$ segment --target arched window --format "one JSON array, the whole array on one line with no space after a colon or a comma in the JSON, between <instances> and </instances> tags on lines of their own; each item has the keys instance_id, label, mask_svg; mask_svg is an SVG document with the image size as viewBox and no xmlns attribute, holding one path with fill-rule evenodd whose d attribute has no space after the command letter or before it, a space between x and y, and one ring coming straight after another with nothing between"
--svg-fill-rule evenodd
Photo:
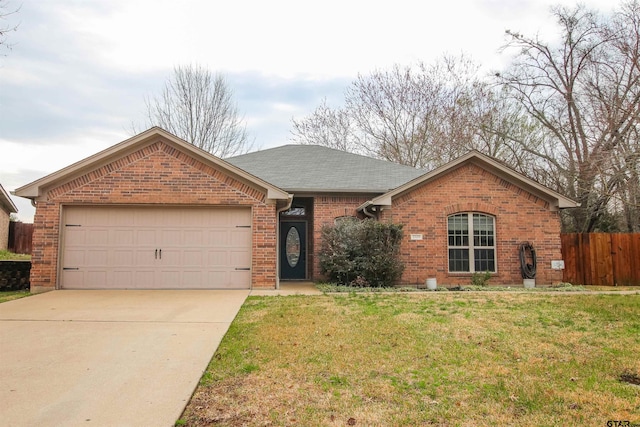
<instances>
[{"instance_id":1,"label":"arched window","mask_svg":"<svg viewBox=\"0 0 640 427\"><path fill-rule=\"evenodd\" d=\"M481 272L485 271L496 272L495 225L494 217L477 213L458 213L448 217L448 246L449 272Z\"/></svg>"}]
</instances>

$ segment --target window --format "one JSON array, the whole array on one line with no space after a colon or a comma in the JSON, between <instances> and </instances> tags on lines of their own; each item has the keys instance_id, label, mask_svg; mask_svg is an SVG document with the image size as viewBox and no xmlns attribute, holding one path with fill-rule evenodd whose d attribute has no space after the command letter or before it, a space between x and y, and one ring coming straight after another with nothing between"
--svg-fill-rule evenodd
<instances>
[{"instance_id":1,"label":"window","mask_svg":"<svg viewBox=\"0 0 640 427\"><path fill-rule=\"evenodd\" d=\"M495 252L495 235L494 218L490 216L476 213L465 213L448 216L448 244L449 272L471 272L496 271Z\"/></svg>"},{"instance_id":2,"label":"window","mask_svg":"<svg viewBox=\"0 0 640 427\"><path fill-rule=\"evenodd\" d=\"M303 206L293 206L285 212L281 212L283 216L306 216L306 208Z\"/></svg>"}]
</instances>

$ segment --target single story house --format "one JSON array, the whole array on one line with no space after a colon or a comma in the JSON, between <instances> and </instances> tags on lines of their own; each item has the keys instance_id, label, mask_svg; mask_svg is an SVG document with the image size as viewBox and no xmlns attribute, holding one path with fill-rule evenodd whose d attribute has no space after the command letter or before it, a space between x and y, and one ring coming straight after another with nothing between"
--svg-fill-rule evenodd
<instances>
[{"instance_id":1,"label":"single story house","mask_svg":"<svg viewBox=\"0 0 640 427\"><path fill-rule=\"evenodd\" d=\"M439 284L467 284L473 271L492 271L491 284L522 284L518 247L523 240L533 243L537 252L538 270L537 283L548 284L562 280L562 271L551 269L551 260L561 260L559 209L577 206L575 202L517 173L497 161L475 151L430 172L319 146L287 145L222 160L157 127L151 129L16 190L14 194L31 199L36 207L31 283L33 293L54 289L107 288L277 288L282 280L314 280L322 278L318 258L322 227L346 217L371 218L405 224L401 255L406 266L402 283L423 285L427 278L436 278Z\"/></svg>"},{"instance_id":2,"label":"single story house","mask_svg":"<svg viewBox=\"0 0 640 427\"><path fill-rule=\"evenodd\" d=\"M11 214L19 212L17 208L6 191L0 183L0 250L6 250L8 247L9 227Z\"/></svg>"}]
</instances>

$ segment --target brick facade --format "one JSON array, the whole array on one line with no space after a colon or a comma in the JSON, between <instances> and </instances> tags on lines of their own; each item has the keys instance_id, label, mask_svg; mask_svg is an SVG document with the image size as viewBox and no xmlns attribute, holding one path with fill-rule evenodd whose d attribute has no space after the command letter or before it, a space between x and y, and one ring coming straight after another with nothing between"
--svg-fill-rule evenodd
<instances>
[{"instance_id":1,"label":"brick facade","mask_svg":"<svg viewBox=\"0 0 640 427\"><path fill-rule=\"evenodd\" d=\"M62 185L49 189L44 197L39 199L34 220L34 229L31 279L32 291L44 291L56 288L60 227L61 207L65 205L99 205L103 204L197 206L246 206L252 208L252 288L274 288L276 281L276 209L275 203L268 203L264 192L237 180L223 171L206 164L159 140Z\"/></svg>"},{"instance_id":2,"label":"brick facade","mask_svg":"<svg viewBox=\"0 0 640 427\"><path fill-rule=\"evenodd\" d=\"M10 217L10 213L6 211L0 206L0 250L6 250L8 246L9 229Z\"/></svg>"},{"instance_id":3,"label":"brick facade","mask_svg":"<svg viewBox=\"0 0 640 427\"><path fill-rule=\"evenodd\" d=\"M243 171L200 153L186 143L159 129L152 129L82 162L22 188L23 197L36 198L37 206L34 222L31 286L33 292L55 289L57 285L61 230L60 223L65 206L78 205L232 207L244 206L252 210L252 253L251 286L255 288L274 288L277 283L278 217L276 199L283 206L290 194ZM488 171L500 169L499 165L486 169L463 159L466 163L456 164L438 176L424 175L425 181L410 188L401 187L384 195L368 193L315 193L311 190L294 196L310 210L302 220L307 221L307 279L322 280L317 254L321 251L321 228L344 216L365 217L356 209L368 201L386 206L391 198L391 207L382 209L379 220L403 224L405 235L400 253L407 267L401 281L406 284L424 284L427 278L435 277L442 285L469 284L471 274L448 272L447 217L457 213L484 213L495 218L496 254L497 271L490 280L490 284L521 285L518 245L526 240L534 244L538 258L537 282L544 285L562 280L562 271L551 269L551 260L561 259L559 212L550 209L549 200L559 195L532 186L535 195L512 183L521 181L518 176L508 173L496 175ZM422 234L423 240L410 240L410 234ZM570 207L573 202L560 196L564 207Z\"/></svg>"},{"instance_id":4,"label":"brick facade","mask_svg":"<svg viewBox=\"0 0 640 427\"><path fill-rule=\"evenodd\" d=\"M406 267L402 280L406 284L424 284L426 279L435 277L438 283L445 285L469 284L471 275L467 273L448 273L448 257L447 218L451 214L473 212L488 214L495 218L497 273L492 276L489 283L495 285L501 284L506 285L522 284L518 247L524 240L533 243L537 254L537 269L536 284L550 284L562 281L562 270L551 270L551 260L561 260L560 225L559 212L549 210L548 203L532 194L473 164L468 164L395 198L390 209L384 209L380 219L404 224L404 235L401 250ZM410 234L423 234L423 240L410 241Z\"/></svg>"},{"instance_id":5,"label":"brick facade","mask_svg":"<svg viewBox=\"0 0 640 427\"><path fill-rule=\"evenodd\" d=\"M338 195L321 195L314 198L313 215L313 235L309 247L310 247L308 263L312 266L311 272L311 279L318 280L323 277L320 270L319 259L313 254L318 254L321 247L321 233L323 225L333 225L336 218L346 216L358 216L356 208L364 203L372 197L365 195L354 195L350 196Z\"/></svg>"}]
</instances>

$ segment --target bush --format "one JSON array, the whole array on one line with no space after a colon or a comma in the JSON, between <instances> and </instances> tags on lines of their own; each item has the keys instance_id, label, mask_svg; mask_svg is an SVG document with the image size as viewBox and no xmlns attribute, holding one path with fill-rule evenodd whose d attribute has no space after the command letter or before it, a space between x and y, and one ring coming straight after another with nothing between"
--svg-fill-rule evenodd
<instances>
[{"instance_id":1,"label":"bush","mask_svg":"<svg viewBox=\"0 0 640 427\"><path fill-rule=\"evenodd\" d=\"M491 274L488 270L483 273L477 272L473 273L473 274L471 278L471 285L473 286L480 287L484 287L488 286L490 278L491 278Z\"/></svg>"},{"instance_id":2,"label":"bush","mask_svg":"<svg viewBox=\"0 0 640 427\"><path fill-rule=\"evenodd\" d=\"M399 250L402 237L402 225L387 223L382 223L369 219L361 221L343 221L333 226L325 226L322 230L322 246L319 256L322 272L335 282L344 285L367 287L376 287L391 286L399 280L405 267L399 259Z\"/></svg>"}]
</instances>

